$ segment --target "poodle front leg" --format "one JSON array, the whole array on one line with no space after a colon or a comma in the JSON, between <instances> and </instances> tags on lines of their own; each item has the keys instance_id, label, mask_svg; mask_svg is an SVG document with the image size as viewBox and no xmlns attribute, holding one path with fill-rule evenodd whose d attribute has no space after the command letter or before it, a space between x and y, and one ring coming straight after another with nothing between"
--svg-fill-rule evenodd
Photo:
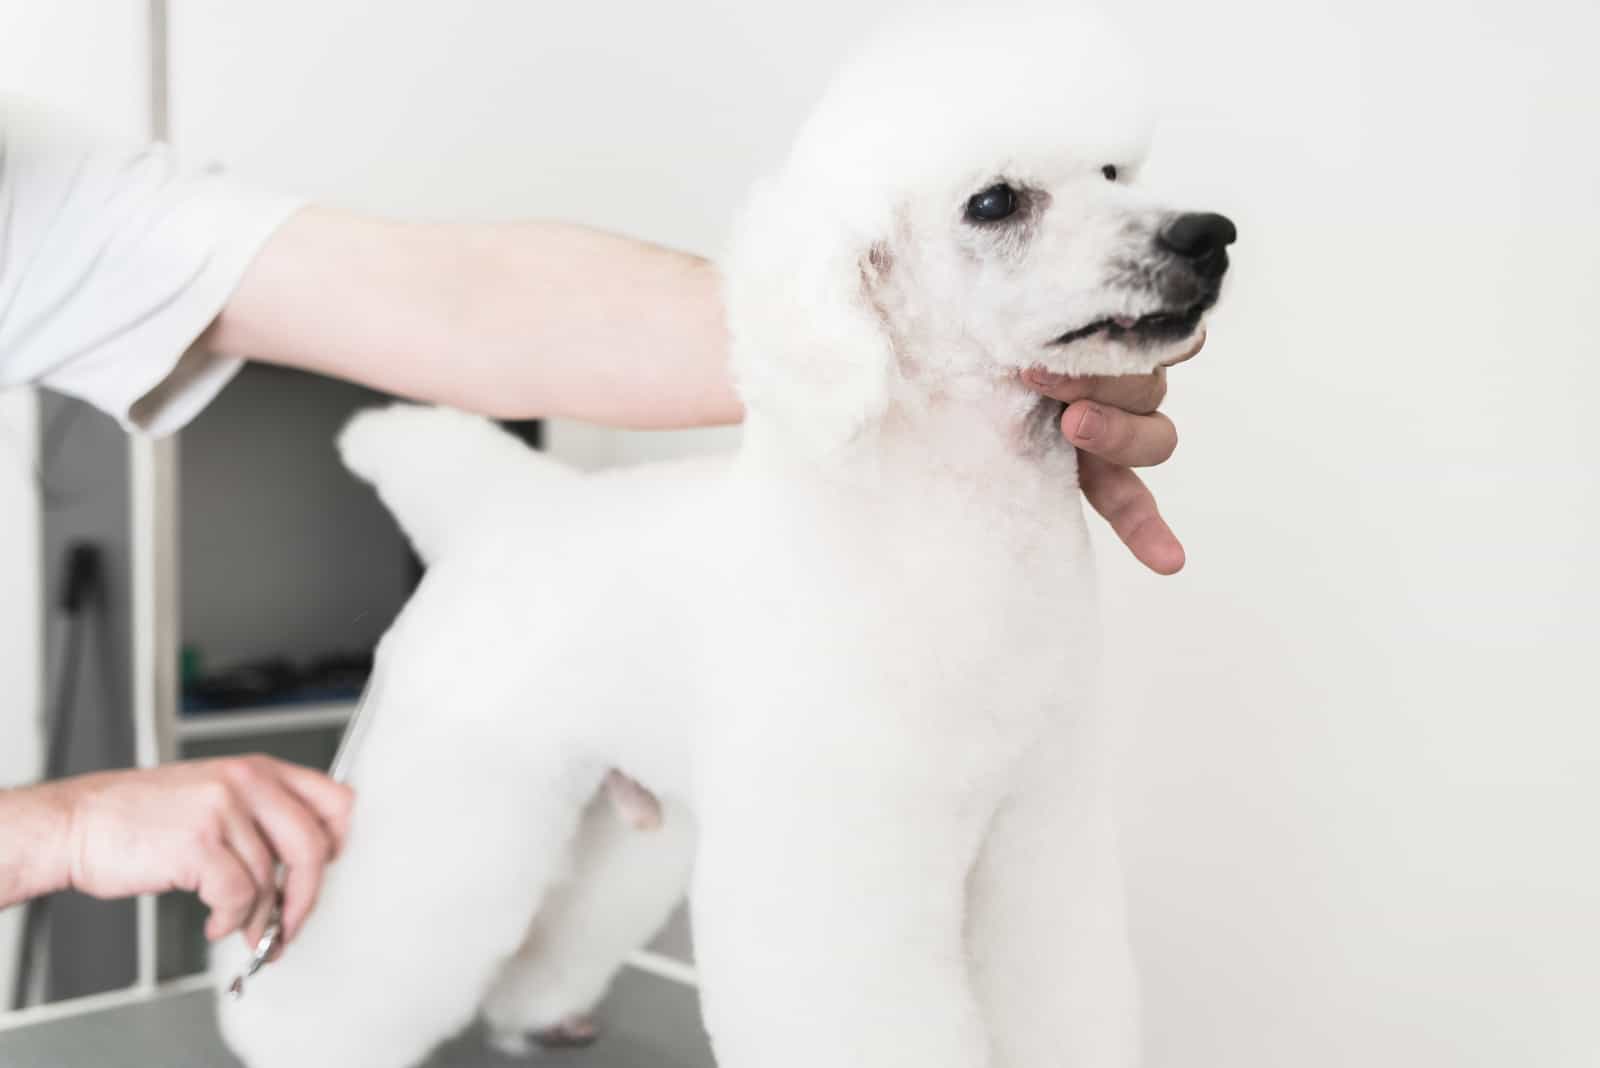
<instances>
[{"instance_id":1,"label":"poodle front leg","mask_svg":"<svg viewBox=\"0 0 1600 1068\"><path fill-rule=\"evenodd\" d=\"M892 781L895 776L868 767L842 771L819 760L806 775L787 775L762 760L743 760L738 767L717 769L700 802L701 844L692 891L696 953L707 1025L720 1068L884 1068L901 1064L921 1068L984 1068L990 1063L983 1022L970 986L962 943L964 884L982 828L954 789Z\"/></svg>"},{"instance_id":2,"label":"poodle front leg","mask_svg":"<svg viewBox=\"0 0 1600 1068\"><path fill-rule=\"evenodd\" d=\"M969 950L975 984L990 1031L995 1068L1131 1068L1138 1063L1136 983L1125 927L1123 889L1115 833L1106 791L1093 772L1079 772L1066 757L1063 738L1032 752L1016 792L998 812L970 882Z\"/></svg>"}]
</instances>

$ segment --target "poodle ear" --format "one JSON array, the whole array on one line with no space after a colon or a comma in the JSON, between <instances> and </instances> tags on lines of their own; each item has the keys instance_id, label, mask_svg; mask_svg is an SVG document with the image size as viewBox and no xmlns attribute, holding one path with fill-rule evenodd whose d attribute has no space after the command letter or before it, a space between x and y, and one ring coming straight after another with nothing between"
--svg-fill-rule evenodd
<instances>
[{"instance_id":1,"label":"poodle ear","mask_svg":"<svg viewBox=\"0 0 1600 1068\"><path fill-rule=\"evenodd\" d=\"M728 265L727 297L735 380L747 410L747 432L784 446L833 452L870 431L887 411L896 364L889 328L876 296L890 268L887 218L849 218L818 187L780 180L758 184L744 213Z\"/></svg>"}]
</instances>

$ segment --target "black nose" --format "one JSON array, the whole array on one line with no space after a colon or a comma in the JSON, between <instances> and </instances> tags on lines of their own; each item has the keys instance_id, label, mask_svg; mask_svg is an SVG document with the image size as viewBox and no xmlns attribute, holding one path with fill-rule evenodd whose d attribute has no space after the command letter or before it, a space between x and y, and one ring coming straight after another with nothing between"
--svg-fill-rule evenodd
<instances>
[{"instance_id":1,"label":"black nose","mask_svg":"<svg viewBox=\"0 0 1600 1068\"><path fill-rule=\"evenodd\" d=\"M1165 249L1182 257L1198 262L1215 257L1236 240L1237 232L1234 223L1223 215L1214 213L1189 213L1178 216L1161 229L1157 237L1158 243Z\"/></svg>"}]
</instances>

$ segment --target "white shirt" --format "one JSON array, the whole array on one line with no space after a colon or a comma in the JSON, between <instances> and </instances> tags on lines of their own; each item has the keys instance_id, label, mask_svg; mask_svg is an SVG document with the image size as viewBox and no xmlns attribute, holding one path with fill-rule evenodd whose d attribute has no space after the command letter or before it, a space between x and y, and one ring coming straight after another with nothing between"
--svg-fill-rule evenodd
<instances>
[{"instance_id":1,"label":"white shirt","mask_svg":"<svg viewBox=\"0 0 1600 1068\"><path fill-rule=\"evenodd\" d=\"M166 147L110 142L84 134L15 99L0 97L0 388L32 382L84 399L115 417L126 427L160 435L179 428L203 408L239 369L240 363L191 348L222 309L262 245L299 205L296 201L243 188L212 174L183 173Z\"/></svg>"}]
</instances>

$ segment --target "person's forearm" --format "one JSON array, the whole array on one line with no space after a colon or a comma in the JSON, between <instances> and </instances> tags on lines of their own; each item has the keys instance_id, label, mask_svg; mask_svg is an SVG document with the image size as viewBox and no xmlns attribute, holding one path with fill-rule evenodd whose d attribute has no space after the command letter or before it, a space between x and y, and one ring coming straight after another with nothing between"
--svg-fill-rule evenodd
<instances>
[{"instance_id":1,"label":"person's forearm","mask_svg":"<svg viewBox=\"0 0 1600 1068\"><path fill-rule=\"evenodd\" d=\"M387 222L310 207L296 215L270 240L204 341L213 350L324 373L412 398L443 403L503 418L558 416L636 428L688 427L736 422L742 414L727 371L727 345L717 271L701 258L576 226L547 222L496 224L418 224Z\"/></svg>"},{"instance_id":2,"label":"person's forearm","mask_svg":"<svg viewBox=\"0 0 1600 1068\"><path fill-rule=\"evenodd\" d=\"M0 908L65 888L68 867L63 856L63 844L69 840L70 807L61 790L51 784L0 791Z\"/></svg>"}]
</instances>

